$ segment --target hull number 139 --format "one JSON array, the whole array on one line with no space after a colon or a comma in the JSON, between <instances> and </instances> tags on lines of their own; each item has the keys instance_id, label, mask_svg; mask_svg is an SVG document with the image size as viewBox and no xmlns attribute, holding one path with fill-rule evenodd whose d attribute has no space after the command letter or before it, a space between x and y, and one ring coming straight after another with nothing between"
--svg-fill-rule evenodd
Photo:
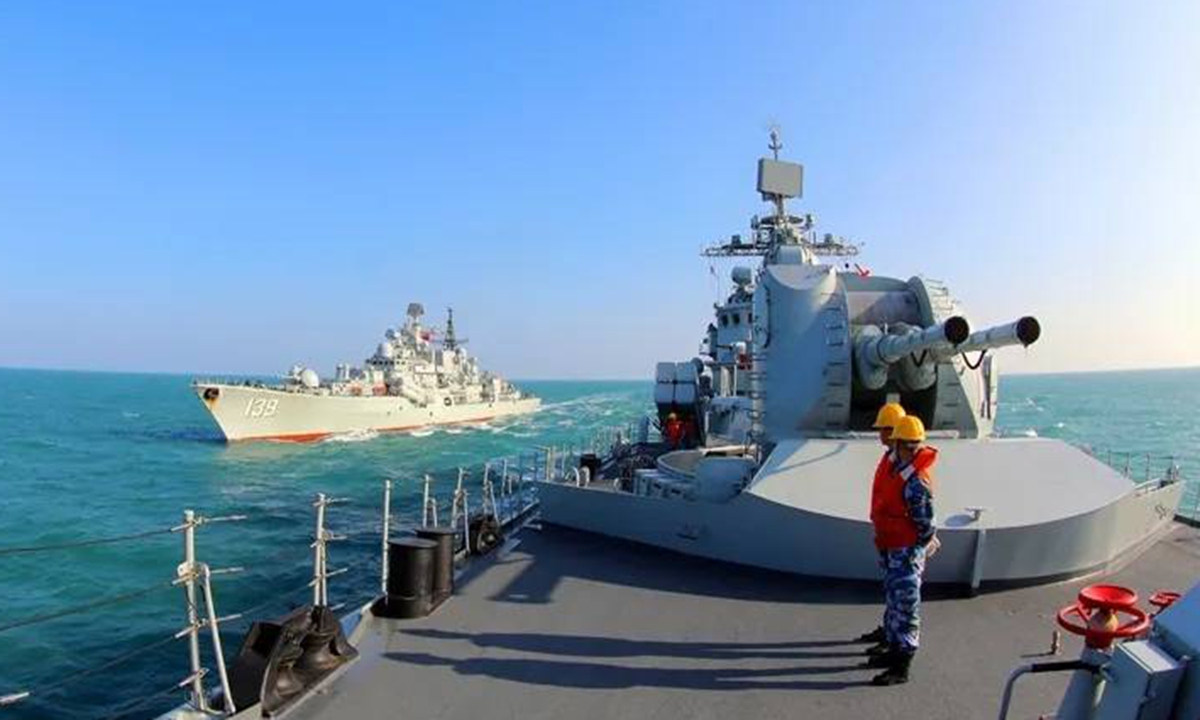
<instances>
[{"instance_id":1,"label":"hull number 139","mask_svg":"<svg viewBox=\"0 0 1200 720\"><path fill-rule=\"evenodd\" d=\"M264 418L274 416L277 410L279 399L257 398L253 398L247 404L244 415L251 418Z\"/></svg>"}]
</instances>

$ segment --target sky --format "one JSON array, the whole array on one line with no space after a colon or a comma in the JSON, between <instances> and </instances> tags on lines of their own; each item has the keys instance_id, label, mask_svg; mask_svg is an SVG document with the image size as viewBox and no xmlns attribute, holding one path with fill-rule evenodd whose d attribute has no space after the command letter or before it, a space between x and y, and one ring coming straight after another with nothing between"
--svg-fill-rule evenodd
<instances>
[{"instance_id":1,"label":"sky","mask_svg":"<svg viewBox=\"0 0 1200 720\"><path fill-rule=\"evenodd\" d=\"M1008 372L1052 372L1200 364L1200 201L1200 4L1192 2L774 3L125 3L16 2L0 4L0 366L210 373L279 373L296 361L327 373L335 363L363 359L411 301L422 301L438 323L448 305L485 366L519 378L645 378L658 360L693 356L719 290L699 249L738 231L765 209L754 190L755 160L766 152L768 126L781 127L785 157L805 164L805 197L791 208L816 213L821 229L863 242L861 262L879 274L944 280L976 326L1035 314L1044 328L1037 346L1003 351L1000 362Z\"/></svg>"}]
</instances>

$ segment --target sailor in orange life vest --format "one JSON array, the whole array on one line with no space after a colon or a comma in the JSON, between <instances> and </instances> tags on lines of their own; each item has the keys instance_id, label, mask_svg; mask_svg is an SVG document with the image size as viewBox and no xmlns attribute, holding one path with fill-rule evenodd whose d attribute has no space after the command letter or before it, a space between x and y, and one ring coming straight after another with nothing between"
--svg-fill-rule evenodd
<instances>
[{"instance_id":1,"label":"sailor in orange life vest","mask_svg":"<svg viewBox=\"0 0 1200 720\"><path fill-rule=\"evenodd\" d=\"M668 414L666 421L663 426L663 437L671 448L676 449L682 446L685 434L685 429L684 424L678 417L676 413L672 412Z\"/></svg>"},{"instance_id":2,"label":"sailor in orange life vest","mask_svg":"<svg viewBox=\"0 0 1200 720\"><path fill-rule=\"evenodd\" d=\"M885 563L885 641L867 651L872 656L866 666L883 668L884 672L871 679L876 686L907 683L912 660L919 646L919 613L921 585L926 559L935 553L940 545L936 537L933 502L934 486L932 470L937 458L937 450L924 444L925 430L920 418L906 414L897 421L891 437L895 442L896 460L872 499L871 517L875 532L875 541Z\"/></svg>"},{"instance_id":3,"label":"sailor in orange life vest","mask_svg":"<svg viewBox=\"0 0 1200 720\"><path fill-rule=\"evenodd\" d=\"M874 507L882 485L897 462L895 443L892 436L896 423L907 414L898 402L888 402L879 409L873 427L879 431L879 439L885 450L876 467L871 492L870 507ZM885 643L887 637L885 626L888 616L885 611L883 622L873 630L858 637L856 641L877 644ZM886 556L880 550L880 562L881 576L886 569Z\"/></svg>"}]
</instances>

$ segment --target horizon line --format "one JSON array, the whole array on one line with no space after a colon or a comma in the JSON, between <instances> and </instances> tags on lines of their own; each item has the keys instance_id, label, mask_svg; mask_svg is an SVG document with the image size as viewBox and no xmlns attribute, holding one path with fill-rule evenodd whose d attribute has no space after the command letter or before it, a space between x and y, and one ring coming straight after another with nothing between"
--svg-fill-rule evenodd
<instances>
[{"instance_id":1,"label":"horizon line","mask_svg":"<svg viewBox=\"0 0 1200 720\"><path fill-rule=\"evenodd\" d=\"M0 365L1 370L57 372L68 373L87 373L125 375L153 375L187 377L194 379L209 379L283 377L277 373L207 373L188 371L160 370L131 370L11 365ZM1146 372L1180 370L1200 370L1200 364L1188 364L1186 365L1170 365L1100 369L1034 371L1022 372L1003 372L1001 376L1023 377L1134 372ZM643 376L631 377L584 377L578 376L556 377L517 377L507 378L512 382L570 382L574 381L599 382L653 382L653 374Z\"/></svg>"}]
</instances>

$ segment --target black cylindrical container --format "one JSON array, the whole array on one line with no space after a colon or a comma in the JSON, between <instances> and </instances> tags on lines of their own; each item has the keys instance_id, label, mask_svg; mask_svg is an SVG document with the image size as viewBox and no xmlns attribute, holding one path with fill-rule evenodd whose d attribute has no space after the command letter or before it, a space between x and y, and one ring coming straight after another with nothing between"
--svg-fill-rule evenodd
<instances>
[{"instance_id":1,"label":"black cylindrical container","mask_svg":"<svg viewBox=\"0 0 1200 720\"><path fill-rule=\"evenodd\" d=\"M419 538L434 541L437 545L434 556L433 579L433 597L436 604L442 602L453 592L454 574L454 545L458 532L455 528L439 526L417 528L416 533Z\"/></svg>"},{"instance_id":2,"label":"black cylindrical container","mask_svg":"<svg viewBox=\"0 0 1200 720\"><path fill-rule=\"evenodd\" d=\"M387 598L377 613L389 617L413 618L427 615L432 605L434 559L437 544L433 541L412 537L405 537L389 541Z\"/></svg>"}]
</instances>

